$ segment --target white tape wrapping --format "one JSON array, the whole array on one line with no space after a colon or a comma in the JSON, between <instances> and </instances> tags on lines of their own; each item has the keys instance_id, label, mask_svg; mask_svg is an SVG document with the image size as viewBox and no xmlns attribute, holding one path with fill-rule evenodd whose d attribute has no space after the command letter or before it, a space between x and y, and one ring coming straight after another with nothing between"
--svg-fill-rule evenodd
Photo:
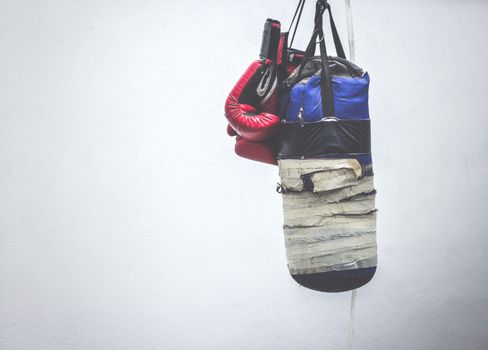
<instances>
[{"instance_id":1,"label":"white tape wrapping","mask_svg":"<svg viewBox=\"0 0 488 350\"><path fill-rule=\"evenodd\" d=\"M376 266L377 261L376 242L376 222L374 180L372 176L362 177L361 165L355 159L316 159L314 160L280 160L279 164L283 200L285 244L289 269L291 274L307 274L370 267ZM304 180L307 176L313 188L306 190Z\"/></svg>"},{"instance_id":2,"label":"white tape wrapping","mask_svg":"<svg viewBox=\"0 0 488 350\"><path fill-rule=\"evenodd\" d=\"M346 187L355 184L358 179L361 175L361 167L358 161L354 159L314 159L300 160L288 159L279 161L279 168L282 187L290 191L304 191L303 175L311 175L317 183L317 187L314 192L326 191Z\"/></svg>"}]
</instances>

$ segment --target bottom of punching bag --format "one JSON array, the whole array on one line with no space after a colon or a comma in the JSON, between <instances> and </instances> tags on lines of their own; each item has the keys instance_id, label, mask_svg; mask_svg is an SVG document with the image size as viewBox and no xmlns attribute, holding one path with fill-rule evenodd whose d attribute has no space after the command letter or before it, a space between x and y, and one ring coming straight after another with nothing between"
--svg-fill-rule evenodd
<instances>
[{"instance_id":1,"label":"bottom of punching bag","mask_svg":"<svg viewBox=\"0 0 488 350\"><path fill-rule=\"evenodd\" d=\"M368 268L364 268L349 270L324 272L320 273L296 275L291 275L295 281L304 287L317 291L335 293L343 292L356 289L368 283L373 277L377 267L370 267Z\"/></svg>"}]
</instances>

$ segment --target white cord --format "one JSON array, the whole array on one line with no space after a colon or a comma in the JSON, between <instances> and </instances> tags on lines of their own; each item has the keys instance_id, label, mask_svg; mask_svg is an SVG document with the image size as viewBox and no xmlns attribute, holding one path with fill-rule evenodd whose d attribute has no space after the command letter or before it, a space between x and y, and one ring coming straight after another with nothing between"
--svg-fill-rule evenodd
<instances>
[{"instance_id":1,"label":"white cord","mask_svg":"<svg viewBox=\"0 0 488 350\"><path fill-rule=\"evenodd\" d=\"M357 293L357 289L356 289L352 291L351 298L350 320L349 329L348 346L348 350L352 350L352 346L354 331L355 312L355 308Z\"/></svg>"},{"instance_id":2,"label":"white cord","mask_svg":"<svg viewBox=\"0 0 488 350\"><path fill-rule=\"evenodd\" d=\"M351 0L345 0L346 6L347 29L348 33L349 51L349 60L353 62L355 61L355 47L353 25L352 11L351 4ZM349 329L348 346L348 350L352 350L353 337L354 333L355 312L355 308L357 295L357 288L351 292L351 301L350 318Z\"/></svg>"},{"instance_id":3,"label":"white cord","mask_svg":"<svg viewBox=\"0 0 488 350\"><path fill-rule=\"evenodd\" d=\"M353 24L352 11L351 4L350 0L345 0L346 6L347 28L348 33L349 49L349 57L350 61L355 62L355 46L354 37Z\"/></svg>"}]
</instances>

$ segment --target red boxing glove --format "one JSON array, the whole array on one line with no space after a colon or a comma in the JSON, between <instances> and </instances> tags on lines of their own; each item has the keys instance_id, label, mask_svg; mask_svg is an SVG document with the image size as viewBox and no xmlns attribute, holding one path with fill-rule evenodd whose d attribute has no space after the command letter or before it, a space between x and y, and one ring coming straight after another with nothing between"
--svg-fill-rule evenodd
<instances>
[{"instance_id":1,"label":"red boxing glove","mask_svg":"<svg viewBox=\"0 0 488 350\"><path fill-rule=\"evenodd\" d=\"M249 141L237 135L235 131L230 125L227 125L227 134L232 137L237 136L236 139L235 150L236 154L244 158L273 165L277 165L276 154L273 146L271 141L263 142L255 142Z\"/></svg>"},{"instance_id":2,"label":"red boxing glove","mask_svg":"<svg viewBox=\"0 0 488 350\"><path fill-rule=\"evenodd\" d=\"M232 137L235 136L237 136L237 134L233 128L228 124L227 126L227 130L226 130L228 135Z\"/></svg>"},{"instance_id":3,"label":"red boxing glove","mask_svg":"<svg viewBox=\"0 0 488 350\"><path fill-rule=\"evenodd\" d=\"M249 141L241 137L237 136L236 140L235 149L236 154L244 158L273 165L277 165L276 155L271 144L268 142L255 142Z\"/></svg>"},{"instance_id":4,"label":"red boxing glove","mask_svg":"<svg viewBox=\"0 0 488 350\"><path fill-rule=\"evenodd\" d=\"M273 113L276 111L277 87L277 81L276 68L272 61L268 59L264 61L256 61L252 63L237 83L229 95L225 105L225 114L231 127L238 135L247 140L258 142L270 139L275 133L280 122L280 118Z\"/></svg>"}]
</instances>

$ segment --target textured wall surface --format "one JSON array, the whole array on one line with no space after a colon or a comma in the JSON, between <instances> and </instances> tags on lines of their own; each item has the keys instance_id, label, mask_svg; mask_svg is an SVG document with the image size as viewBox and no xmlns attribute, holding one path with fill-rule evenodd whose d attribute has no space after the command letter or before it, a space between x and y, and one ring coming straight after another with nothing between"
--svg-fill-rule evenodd
<instances>
[{"instance_id":1,"label":"textured wall surface","mask_svg":"<svg viewBox=\"0 0 488 350\"><path fill-rule=\"evenodd\" d=\"M268 17L280 18L287 28L296 1L147 1L3 0L0 9L0 349L344 349L347 342L350 293L327 295L300 288L288 275L283 241L281 197L274 192L278 169L234 157L232 140L226 136L223 103L234 83L258 53L264 20ZM372 76L371 108L378 215L379 269L373 281L358 292L354 349L369 350L484 350L488 348L488 266L486 262L488 243L487 203L488 199L488 96L486 63L488 59L488 1L413 0L353 1L358 61ZM309 1L297 44L304 46L312 26L313 1ZM343 39L347 38L343 0L331 0Z\"/></svg>"}]
</instances>

